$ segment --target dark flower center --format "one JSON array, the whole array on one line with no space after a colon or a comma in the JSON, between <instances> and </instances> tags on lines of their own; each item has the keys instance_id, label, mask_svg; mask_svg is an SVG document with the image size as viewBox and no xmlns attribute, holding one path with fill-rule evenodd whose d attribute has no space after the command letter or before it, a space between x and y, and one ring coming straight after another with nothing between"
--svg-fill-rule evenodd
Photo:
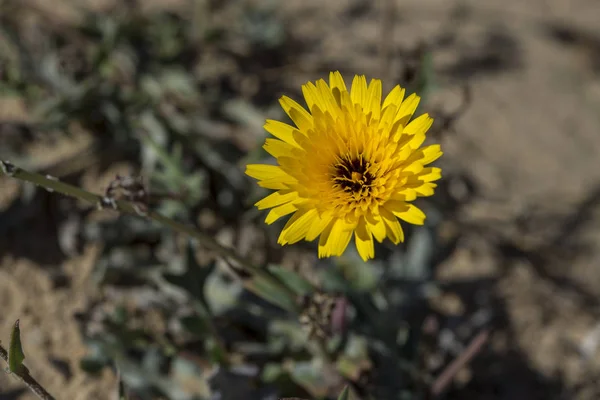
<instances>
[{"instance_id":1,"label":"dark flower center","mask_svg":"<svg viewBox=\"0 0 600 400\"><path fill-rule=\"evenodd\" d=\"M339 160L334 166L333 179L334 185L342 187L345 192L368 194L374 178L372 174L368 170L369 164L361 155L357 158L345 157Z\"/></svg>"}]
</instances>

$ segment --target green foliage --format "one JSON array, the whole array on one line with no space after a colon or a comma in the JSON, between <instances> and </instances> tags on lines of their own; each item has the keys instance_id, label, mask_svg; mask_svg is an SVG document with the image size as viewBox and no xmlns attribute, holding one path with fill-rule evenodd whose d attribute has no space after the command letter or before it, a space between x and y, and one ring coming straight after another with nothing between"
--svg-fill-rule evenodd
<instances>
[{"instance_id":1,"label":"green foliage","mask_svg":"<svg viewBox=\"0 0 600 400\"><path fill-rule=\"evenodd\" d=\"M21 371L22 368L24 368L23 363L25 356L22 346L21 341L20 334L19 319L15 323L11 332L8 355L8 359L9 371L13 373L17 373Z\"/></svg>"},{"instance_id":2,"label":"green foliage","mask_svg":"<svg viewBox=\"0 0 600 400\"><path fill-rule=\"evenodd\" d=\"M48 29L48 49L40 54L18 37L19 6L11 19L0 15L0 27L10 40L0 44L0 64L7 79L0 79L0 92L19 95L32 106L34 127L46 140L73 139L80 128L91 134L93 161L73 157L50 165L77 180L92 164L104 173L111 164L125 163L143 175L149 185L148 206L170 218L188 222L244 251L244 257L261 266L300 298L313 295L315 282L326 292L348 301L332 312L341 322L319 348L310 339L292 311L298 306L283 289L267 278L240 276L233 266L181 235L148 220L127 216L98 219L90 210L73 208L69 214L81 222L81 241L103 243L92 277L103 294L82 311L81 330L90 351L79 365L91 375L112 367L119 373L119 398L167 398L175 400L218 399L266 399L289 396L347 400L355 398L340 377L368 387L373 399L400 399L431 378L427 372L416 368L421 321L404 321L407 310L422 307L428 292L436 289L431 280L437 248L437 228L442 219L432 208L426 227L408 231L406 247L377 249L381 257L365 266L355 253L341 259L318 261L304 255L278 255L280 248L272 241L275 230L264 226L251 206L253 194L244 177L240 159L260 159L261 153L251 149L264 135L260 127L270 108L251 103L238 84L252 77L262 89L272 87L270 73L257 74L263 61L253 55L267 53L269 58L284 50L288 39L284 25L269 6L246 5L240 19L214 26L209 15L192 17L175 13L143 13L123 5L115 12L101 14L85 12L83 20L63 32ZM424 53L414 90L427 93L432 90L433 72L431 53ZM23 357L17 324L11 340L10 371L21 368ZM20 155L18 140L0 149L1 155ZM261 94L275 103L279 88ZM255 293L245 290L242 281L248 280ZM33 159L25 159L25 165L39 168ZM211 26L191 26L198 19ZM196 4L196 11L214 12ZM66 56L67 50L76 54L75 60ZM305 270L288 265L309 265ZM416 283L407 289L406 280Z\"/></svg>"},{"instance_id":3,"label":"green foliage","mask_svg":"<svg viewBox=\"0 0 600 400\"><path fill-rule=\"evenodd\" d=\"M338 400L348 400L349 396L349 388L346 386L340 395L339 394Z\"/></svg>"}]
</instances>

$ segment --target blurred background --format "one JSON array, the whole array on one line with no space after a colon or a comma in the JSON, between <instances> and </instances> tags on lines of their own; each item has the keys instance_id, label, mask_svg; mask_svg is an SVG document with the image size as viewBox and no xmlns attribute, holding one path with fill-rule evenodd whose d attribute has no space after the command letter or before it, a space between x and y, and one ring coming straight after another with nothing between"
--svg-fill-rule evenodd
<instances>
[{"instance_id":1,"label":"blurred background","mask_svg":"<svg viewBox=\"0 0 600 400\"><path fill-rule=\"evenodd\" d=\"M192 223L260 266L277 266L291 282L300 277L344 298L348 306L344 327L328 343L339 371L367 399L600 399L600 161L600 9L596 0L301 0L277 1L225 0L1 0L0 5L0 159L102 194L117 176L143 176L152 208L176 220ZM344 384L308 349L297 319L247 292L220 267L218 258L178 233L141 218L121 215L0 176L0 338L6 343L15 320L20 319L27 367L57 399L116 399L119 374L132 399L221 399L336 398ZM281 248L275 242L282 224L267 227L253 203L266 193L243 173L246 163L269 160L263 149L265 118L284 118L276 100L284 94L301 101L300 84L327 77L330 70L340 70L349 84L354 73L382 79L385 91L400 83L424 97L418 110L435 116L429 142L443 144L443 176L435 196L419 203L429 216L424 227L404 226L408 237L400 247L384 243L376 249L377 258L365 266L352 248L340 259L317 260L314 242ZM17 379L0 373L0 399L34 399Z\"/></svg>"}]
</instances>

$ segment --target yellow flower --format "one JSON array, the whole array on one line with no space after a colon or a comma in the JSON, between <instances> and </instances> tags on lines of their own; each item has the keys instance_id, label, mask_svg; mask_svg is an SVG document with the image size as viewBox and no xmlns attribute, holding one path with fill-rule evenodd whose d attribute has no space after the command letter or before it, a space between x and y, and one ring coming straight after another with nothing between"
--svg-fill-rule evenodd
<instances>
[{"instance_id":1,"label":"yellow flower","mask_svg":"<svg viewBox=\"0 0 600 400\"><path fill-rule=\"evenodd\" d=\"M398 218L413 224L422 225L426 215L410 202L421 196L431 196L441 175L441 169L425 166L443 155L439 145L422 146L433 119L426 113L409 122L421 98L413 94L404 99L405 90L398 85L387 95L382 104L382 83L374 78L368 85L365 76L355 76L349 92L339 72L331 72L328 85L323 79L303 85L302 90L309 111L285 95L280 100L280 104L296 126L273 120L266 120L265 129L275 137L266 139L265 150L277 159L277 165L252 164L247 166L246 174L258 180L259 186L276 191L255 204L260 209L271 209L266 218L266 223L271 224L283 216L293 214L281 232L278 242L282 245L295 243L303 239L311 242L319 236L318 257L341 256L354 235L358 252L364 261L374 257L374 238L381 243L387 236L395 245L405 239Z\"/></svg>"}]
</instances>

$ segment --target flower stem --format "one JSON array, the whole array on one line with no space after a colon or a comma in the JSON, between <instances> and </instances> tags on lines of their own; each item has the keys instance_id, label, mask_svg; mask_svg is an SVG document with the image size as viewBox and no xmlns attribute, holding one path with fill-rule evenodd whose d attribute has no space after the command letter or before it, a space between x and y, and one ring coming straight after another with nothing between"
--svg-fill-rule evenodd
<instances>
[{"instance_id":1,"label":"flower stem","mask_svg":"<svg viewBox=\"0 0 600 400\"><path fill-rule=\"evenodd\" d=\"M55 398L44 389L30 374L27 368L23 366L24 367L12 373L20 379L24 384L28 386L31 391L37 395L40 399L45 400L55 400ZM9 360L7 350L0 344L0 357L8 364Z\"/></svg>"},{"instance_id":2,"label":"flower stem","mask_svg":"<svg viewBox=\"0 0 600 400\"><path fill-rule=\"evenodd\" d=\"M151 219L178 232L186 234L195 239L203 246L215 252L225 259L231 261L253 277L260 278L272 286L279 288L288 298L288 308L295 308L288 310L298 313L296 302L296 293L267 269L252 265L232 249L219 244L214 238L190 225L183 224L151 210L147 211L141 210L139 206L129 201L117 200L92 193L61 181L56 178L35 173L22 169L6 161L0 161L0 166L3 173L15 179L35 184L51 192L56 192L94 204L100 208L110 208L123 213L133 214ZM251 278L241 278L245 287L259 296L264 297L254 286Z\"/></svg>"}]
</instances>

